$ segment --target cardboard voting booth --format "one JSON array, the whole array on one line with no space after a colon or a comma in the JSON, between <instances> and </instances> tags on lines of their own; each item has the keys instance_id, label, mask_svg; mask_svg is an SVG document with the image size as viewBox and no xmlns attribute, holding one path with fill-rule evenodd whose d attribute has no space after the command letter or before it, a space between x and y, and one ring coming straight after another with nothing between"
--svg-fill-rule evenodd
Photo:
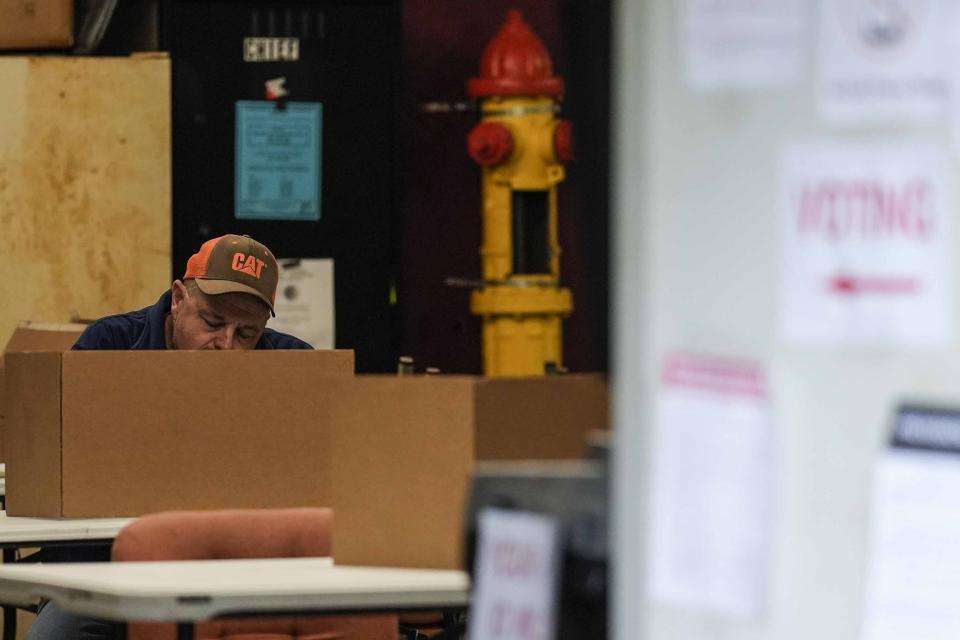
<instances>
[{"instance_id":1,"label":"cardboard voting booth","mask_svg":"<svg viewBox=\"0 0 960 640\"><path fill-rule=\"evenodd\" d=\"M262 351L258 352L104 351L10 354L7 364L7 392L14 399L8 418L7 505L9 515L57 517L132 516L169 509L253 508L310 505L335 509L336 559L349 564L450 568L463 566L462 528L470 475L475 459L580 458L587 431L607 426L607 388L599 375L500 380L463 376L353 376L353 353L348 351Z\"/></svg>"},{"instance_id":2,"label":"cardboard voting booth","mask_svg":"<svg viewBox=\"0 0 960 640\"><path fill-rule=\"evenodd\" d=\"M574 459L584 456L586 433L594 428L607 428L607 386L602 376L574 375L553 378L492 379L464 376L360 376L351 380L336 380L336 400L331 404L330 425L331 505L335 512L335 556L338 562L356 565L464 568L464 519L474 461L529 458Z\"/></svg>"},{"instance_id":3,"label":"cardboard voting booth","mask_svg":"<svg viewBox=\"0 0 960 640\"><path fill-rule=\"evenodd\" d=\"M9 515L64 517L134 516L163 509L316 505L325 497L319 453L325 450L321 394L326 376L353 374L353 351L290 351L86 351L9 353L6 358L7 422L7 511Z\"/></svg>"}]
</instances>

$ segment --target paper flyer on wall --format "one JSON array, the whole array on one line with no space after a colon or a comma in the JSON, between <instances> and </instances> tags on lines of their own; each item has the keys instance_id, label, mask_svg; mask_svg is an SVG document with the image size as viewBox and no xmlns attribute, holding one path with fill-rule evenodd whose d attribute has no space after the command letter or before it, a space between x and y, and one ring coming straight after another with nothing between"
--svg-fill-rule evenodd
<instances>
[{"instance_id":1,"label":"paper flyer on wall","mask_svg":"<svg viewBox=\"0 0 960 640\"><path fill-rule=\"evenodd\" d=\"M666 357L658 399L653 451L651 521L648 555L648 594L653 603L752 617L761 613L767 605L776 480L776 440L766 373L759 363L679 353Z\"/></svg>"},{"instance_id":2,"label":"paper flyer on wall","mask_svg":"<svg viewBox=\"0 0 960 640\"><path fill-rule=\"evenodd\" d=\"M280 276L275 304L276 316L268 322L269 327L301 338L317 349L333 349L335 344L334 275L333 259L312 259L280 259Z\"/></svg>"},{"instance_id":3,"label":"paper flyer on wall","mask_svg":"<svg viewBox=\"0 0 960 640\"><path fill-rule=\"evenodd\" d=\"M290 102L281 110L274 101L237 101L235 109L235 218L240 219L295 220L310 221L320 220L321 213L323 104L316 102Z\"/></svg>"},{"instance_id":4,"label":"paper flyer on wall","mask_svg":"<svg viewBox=\"0 0 960 640\"><path fill-rule=\"evenodd\" d=\"M957 507L957 497L960 493L960 410L915 406L902 406L897 415L892 446L883 452L874 470L861 640L901 640L905 638L922 638L926 640L945 640L960 637L960 544L960 511Z\"/></svg>"},{"instance_id":5,"label":"paper flyer on wall","mask_svg":"<svg viewBox=\"0 0 960 640\"><path fill-rule=\"evenodd\" d=\"M779 335L784 344L802 347L871 347L938 348L951 344L954 335L953 246L953 189L949 157L938 144L868 144L813 143L792 145L782 154L779 205L780 254Z\"/></svg>"},{"instance_id":6,"label":"paper flyer on wall","mask_svg":"<svg viewBox=\"0 0 960 640\"><path fill-rule=\"evenodd\" d=\"M950 56L951 20L955 11L950 0L820 0L818 88L820 110L827 119L838 124L852 125L929 120L944 116L949 102L950 85L949 72L954 63Z\"/></svg>"},{"instance_id":7,"label":"paper flyer on wall","mask_svg":"<svg viewBox=\"0 0 960 640\"><path fill-rule=\"evenodd\" d=\"M680 6L680 38L684 76L688 86L695 90L750 89L787 85L798 81L806 49L808 26L806 4L803 0L683 0Z\"/></svg>"},{"instance_id":8,"label":"paper flyer on wall","mask_svg":"<svg viewBox=\"0 0 960 640\"><path fill-rule=\"evenodd\" d=\"M950 102L948 122L954 154L960 153L960 64L952 64L949 69L950 91ZM949 38L950 48L948 55L951 60L960 60L960 3L952 7L953 14L950 20L950 34Z\"/></svg>"}]
</instances>

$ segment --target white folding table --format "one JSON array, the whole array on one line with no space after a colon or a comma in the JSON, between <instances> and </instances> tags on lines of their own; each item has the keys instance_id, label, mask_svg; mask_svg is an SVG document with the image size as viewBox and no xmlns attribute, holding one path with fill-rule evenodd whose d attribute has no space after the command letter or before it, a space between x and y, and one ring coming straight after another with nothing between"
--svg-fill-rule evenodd
<instances>
[{"instance_id":1,"label":"white folding table","mask_svg":"<svg viewBox=\"0 0 960 640\"><path fill-rule=\"evenodd\" d=\"M120 530L134 519L130 518L99 518L93 519L57 518L9 517L3 510L0 514L0 545L4 566L10 566L15 560L17 550L27 548L46 548L60 546L109 546ZM3 640L13 640L16 636L16 610L12 603L4 603L2 608L4 617Z\"/></svg>"},{"instance_id":2,"label":"white folding table","mask_svg":"<svg viewBox=\"0 0 960 640\"><path fill-rule=\"evenodd\" d=\"M78 614L121 622L150 620L177 622L180 638L192 638L194 622L223 616L405 611L410 610L464 610L469 603L469 578L463 571L335 566L326 558L263 559L94 563L68 563L0 566L0 602L24 606L44 597L58 603L64 609Z\"/></svg>"},{"instance_id":3,"label":"white folding table","mask_svg":"<svg viewBox=\"0 0 960 640\"><path fill-rule=\"evenodd\" d=\"M0 548L11 549L62 545L109 544L120 530L134 518L96 518L92 519L70 518L53 518L9 517L4 510L0 515Z\"/></svg>"}]
</instances>

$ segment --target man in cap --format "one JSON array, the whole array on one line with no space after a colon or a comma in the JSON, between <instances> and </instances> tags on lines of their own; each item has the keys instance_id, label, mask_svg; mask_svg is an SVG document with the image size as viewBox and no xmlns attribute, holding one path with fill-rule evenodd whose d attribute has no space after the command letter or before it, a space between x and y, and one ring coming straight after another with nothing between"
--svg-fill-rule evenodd
<instances>
[{"instance_id":1,"label":"man in cap","mask_svg":"<svg viewBox=\"0 0 960 640\"><path fill-rule=\"evenodd\" d=\"M279 271L277 261L267 247L247 236L226 235L206 241L189 260L183 278L176 280L154 305L135 311L103 318L91 324L72 346L76 350L312 349L309 344L295 337L265 328L268 318L273 314ZM28 635L29 640L91 640L111 637L114 629L111 623L66 612L54 603L46 601L40 609ZM44 561L92 561L109 559L109 550L101 552L77 549L43 550Z\"/></svg>"},{"instance_id":2,"label":"man in cap","mask_svg":"<svg viewBox=\"0 0 960 640\"><path fill-rule=\"evenodd\" d=\"M310 349L311 345L292 336L264 328L269 317L273 313L279 274L277 261L267 247L247 236L225 235L207 241L189 260L182 280L175 280L168 291L153 305L141 310L103 318L88 327L74 345L74 349L122 350L127 349Z\"/></svg>"}]
</instances>

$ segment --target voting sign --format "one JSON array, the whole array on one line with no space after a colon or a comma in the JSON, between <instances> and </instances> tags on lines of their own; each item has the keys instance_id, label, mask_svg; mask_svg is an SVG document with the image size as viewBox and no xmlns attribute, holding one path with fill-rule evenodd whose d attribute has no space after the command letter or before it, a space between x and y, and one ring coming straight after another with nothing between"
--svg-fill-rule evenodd
<instances>
[{"instance_id":1,"label":"voting sign","mask_svg":"<svg viewBox=\"0 0 960 640\"><path fill-rule=\"evenodd\" d=\"M954 313L952 234L953 199L948 157L937 145L812 144L792 146L782 155L779 204L780 250L780 287L779 334L784 343L805 347L880 347L931 348L947 346L953 338Z\"/></svg>"}]
</instances>

